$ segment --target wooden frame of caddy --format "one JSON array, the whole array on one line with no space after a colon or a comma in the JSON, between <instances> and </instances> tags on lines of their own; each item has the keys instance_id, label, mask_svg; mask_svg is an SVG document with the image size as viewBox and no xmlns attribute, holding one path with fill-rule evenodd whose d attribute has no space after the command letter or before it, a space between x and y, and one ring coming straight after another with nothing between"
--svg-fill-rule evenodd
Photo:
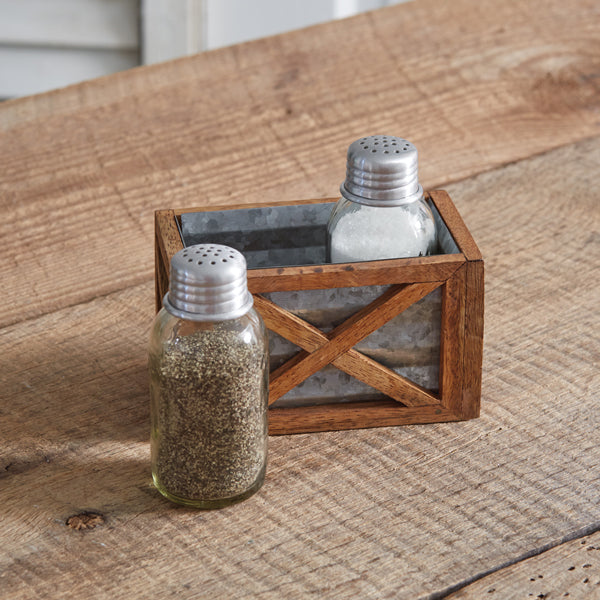
<instances>
[{"instance_id":1,"label":"wooden frame of caddy","mask_svg":"<svg viewBox=\"0 0 600 600\"><path fill-rule=\"evenodd\" d=\"M388 399L288 407L269 407L269 431L271 435L465 420L478 417L480 409L483 341L484 287L484 265L481 253L448 194L443 190L426 193L426 199L436 210L456 244L459 252L424 257L335 264L248 269L248 284L257 308L269 329L302 348L298 353L270 374L269 405L327 364L332 364L385 394ZM419 386L353 348L356 343L439 286L442 296L440 345L439 390L435 393ZM390 286L383 294L327 334L263 296L267 292L310 290L374 285ZM160 211L155 211L155 265L156 309L160 309L169 281L169 267L172 256L184 247L181 234L180 221L182 213L242 208L247 209L250 205ZM336 199L280 203L276 205L332 202Z\"/></svg>"}]
</instances>

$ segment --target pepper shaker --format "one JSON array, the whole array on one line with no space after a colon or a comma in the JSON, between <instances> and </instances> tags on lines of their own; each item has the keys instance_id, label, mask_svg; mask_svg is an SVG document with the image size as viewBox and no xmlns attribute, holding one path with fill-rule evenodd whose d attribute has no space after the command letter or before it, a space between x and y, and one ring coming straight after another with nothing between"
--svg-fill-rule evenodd
<instances>
[{"instance_id":1,"label":"pepper shaker","mask_svg":"<svg viewBox=\"0 0 600 600\"><path fill-rule=\"evenodd\" d=\"M241 253L224 245L201 244L188 247L176 254L171 261L169 289L152 327L149 356L151 399L151 434L152 474L155 485L162 494L174 502L200 508L219 508L247 498L260 488L264 480L267 456L268 348L266 328L260 316L253 307L253 299L247 288L246 260Z\"/></svg>"},{"instance_id":2,"label":"pepper shaker","mask_svg":"<svg viewBox=\"0 0 600 600\"><path fill-rule=\"evenodd\" d=\"M410 257L434 254L437 249L436 229L432 211L424 199L422 186L418 182L418 153L416 147L407 140L392 136L377 135L362 138L352 143L348 148L346 178L340 189L342 198L335 205L328 223L328 261L335 263Z\"/></svg>"}]
</instances>

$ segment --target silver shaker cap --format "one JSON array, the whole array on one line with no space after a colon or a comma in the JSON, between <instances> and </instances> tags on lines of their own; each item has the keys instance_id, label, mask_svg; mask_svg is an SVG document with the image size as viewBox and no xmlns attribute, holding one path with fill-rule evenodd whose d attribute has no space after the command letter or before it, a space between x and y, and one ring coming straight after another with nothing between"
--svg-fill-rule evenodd
<instances>
[{"instance_id":1,"label":"silver shaker cap","mask_svg":"<svg viewBox=\"0 0 600 600\"><path fill-rule=\"evenodd\" d=\"M357 203L375 206L394 206L408 203L421 198L423 191L418 179L418 153L416 148L411 142L399 137L383 135L375 135L362 138L352 143L348 148L346 178L340 189L342 196Z\"/></svg>"},{"instance_id":2,"label":"silver shaker cap","mask_svg":"<svg viewBox=\"0 0 600 600\"><path fill-rule=\"evenodd\" d=\"M238 251L225 245L213 244L200 244L190 246L176 253L171 261L169 290L163 300L163 306L169 313L185 319L197 321L216 321L234 319L244 315L253 305L253 298L247 288L247 267L245 257Z\"/></svg>"}]
</instances>

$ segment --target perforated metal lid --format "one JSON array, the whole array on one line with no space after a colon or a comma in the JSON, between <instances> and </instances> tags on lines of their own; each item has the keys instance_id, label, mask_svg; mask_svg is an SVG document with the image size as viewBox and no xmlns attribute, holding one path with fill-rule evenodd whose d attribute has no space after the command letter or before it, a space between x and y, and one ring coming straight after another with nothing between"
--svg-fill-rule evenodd
<instances>
[{"instance_id":1,"label":"perforated metal lid","mask_svg":"<svg viewBox=\"0 0 600 600\"><path fill-rule=\"evenodd\" d=\"M253 299L247 288L247 269L245 257L238 251L227 246L215 244L198 244L186 248L178 252L171 261L169 290L163 300L163 307L173 315L190 320L201 321L216 321L234 319L246 313L253 306Z\"/></svg>"},{"instance_id":2,"label":"perforated metal lid","mask_svg":"<svg viewBox=\"0 0 600 600\"><path fill-rule=\"evenodd\" d=\"M346 179L340 189L342 196L357 203L375 206L392 206L408 203L421 198L423 191L418 179L418 152L414 145L405 139L386 135L376 135L358 139L349 146L347 154L347 168Z\"/></svg>"}]
</instances>

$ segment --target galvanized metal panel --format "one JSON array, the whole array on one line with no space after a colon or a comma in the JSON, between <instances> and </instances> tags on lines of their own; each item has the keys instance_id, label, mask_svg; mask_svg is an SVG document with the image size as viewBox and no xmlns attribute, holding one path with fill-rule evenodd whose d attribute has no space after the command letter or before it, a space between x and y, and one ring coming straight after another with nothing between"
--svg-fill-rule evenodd
<instances>
[{"instance_id":1,"label":"galvanized metal panel","mask_svg":"<svg viewBox=\"0 0 600 600\"><path fill-rule=\"evenodd\" d=\"M439 361L441 310L441 293L438 289L410 307L357 344L354 348L421 386L431 390L439 389ZM381 295L390 286L365 286L352 288L338 288L322 290L306 290L295 292L274 292L264 295L275 303L327 333ZM276 401L273 406L292 406L340 401L358 401L384 398L383 394L329 365ZM276 368L298 352L298 347L275 333L270 332L271 369Z\"/></svg>"},{"instance_id":2,"label":"galvanized metal panel","mask_svg":"<svg viewBox=\"0 0 600 600\"><path fill-rule=\"evenodd\" d=\"M182 234L185 246L200 243L217 243L229 245L243 252L251 269L326 263L327 223L333 203L312 204L189 213L182 214ZM438 289L416 303L356 345L355 349L369 356L410 380L435 392L439 387L439 362L441 311L441 293ZM280 306L327 333L381 295L390 286L364 286L351 288L338 288L269 293L264 295ZM293 406L335 402L349 402L383 398L383 394L330 365L322 369L276 401L275 406ZM277 367L300 351L296 345L270 331L271 370ZM437 225L440 250L447 254L458 253L458 247L436 209L431 205Z\"/></svg>"},{"instance_id":3,"label":"galvanized metal panel","mask_svg":"<svg viewBox=\"0 0 600 600\"><path fill-rule=\"evenodd\" d=\"M327 223L332 207L332 203L320 203L318 204L296 205L190 213L183 213L182 218L182 232L184 244L189 245L200 243L216 243L228 245L244 253L249 268L317 264L326 263Z\"/></svg>"}]
</instances>

